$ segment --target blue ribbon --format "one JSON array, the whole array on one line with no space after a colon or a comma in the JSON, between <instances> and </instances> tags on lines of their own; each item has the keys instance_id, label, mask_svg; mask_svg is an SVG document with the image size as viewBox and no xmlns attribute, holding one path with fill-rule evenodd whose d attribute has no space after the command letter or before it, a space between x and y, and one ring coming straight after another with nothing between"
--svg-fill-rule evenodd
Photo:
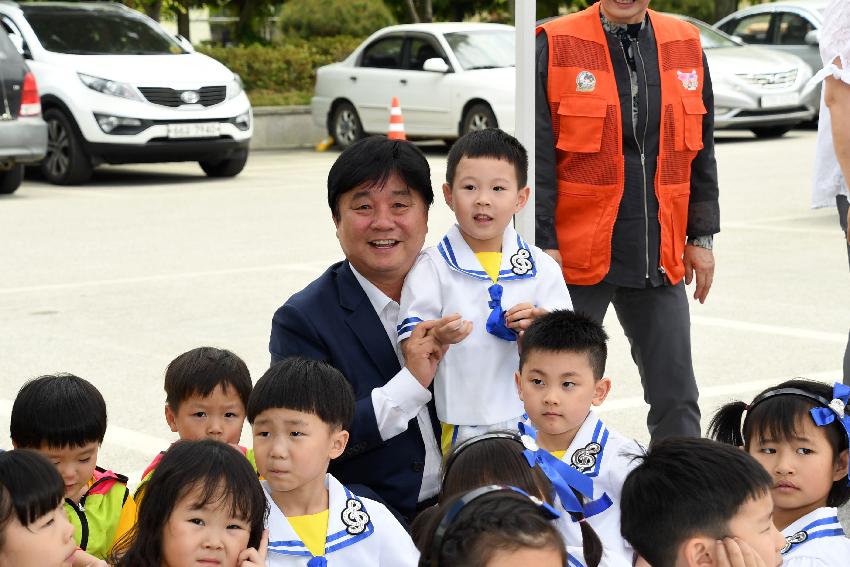
<instances>
[{"instance_id":1,"label":"blue ribbon","mask_svg":"<svg viewBox=\"0 0 850 567\"><path fill-rule=\"evenodd\" d=\"M847 406L850 399L850 386L839 383L835 383L833 391L833 399L829 407L816 407L811 409L810 412L814 421L817 426L826 426L838 421L844 428L848 441L848 446L850 446L850 417L846 413L845 407ZM833 404L837 406L843 406L840 412L836 407L832 407ZM850 485L850 478L848 478L848 485Z\"/></svg>"},{"instance_id":2,"label":"blue ribbon","mask_svg":"<svg viewBox=\"0 0 850 567\"><path fill-rule=\"evenodd\" d=\"M488 304L492 311L489 315L486 324L486 328L487 332L497 337L507 341L517 341L518 336L517 332L507 327L506 324L505 312L501 303L503 287L497 283L490 286L488 290L491 299Z\"/></svg>"},{"instance_id":3,"label":"blue ribbon","mask_svg":"<svg viewBox=\"0 0 850 567\"><path fill-rule=\"evenodd\" d=\"M527 448L522 452L531 467L539 466L551 483L563 506L566 511L575 514L582 514L586 519L608 509L613 504L610 498L606 493L596 500L592 500L594 488L592 479L552 455L548 451L539 448L535 451ZM536 433L533 427L521 421L518 425L520 433L528 436L536 441ZM574 490L582 495L590 501L583 505L576 496Z\"/></svg>"},{"instance_id":4,"label":"blue ribbon","mask_svg":"<svg viewBox=\"0 0 850 567\"><path fill-rule=\"evenodd\" d=\"M323 556L314 556L307 562L307 567L327 567L327 559Z\"/></svg>"}]
</instances>

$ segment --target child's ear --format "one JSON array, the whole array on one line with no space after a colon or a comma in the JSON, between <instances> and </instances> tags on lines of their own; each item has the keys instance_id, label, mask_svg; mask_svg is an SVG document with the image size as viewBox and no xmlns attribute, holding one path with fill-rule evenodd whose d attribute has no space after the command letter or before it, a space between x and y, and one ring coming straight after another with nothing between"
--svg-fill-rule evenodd
<instances>
[{"instance_id":1,"label":"child's ear","mask_svg":"<svg viewBox=\"0 0 850 567\"><path fill-rule=\"evenodd\" d=\"M178 431L176 421L176 417L172 409L169 404L165 404L165 418L168 425L171 431L177 433Z\"/></svg>"},{"instance_id":2,"label":"child's ear","mask_svg":"<svg viewBox=\"0 0 850 567\"><path fill-rule=\"evenodd\" d=\"M704 537L693 537L686 540L680 548L680 556L677 565L692 567L712 567L717 565L715 557L715 547L716 543L711 539Z\"/></svg>"},{"instance_id":3,"label":"child's ear","mask_svg":"<svg viewBox=\"0 0 850 567\"><path fill-rule=\"evenodd\" d=\"M453 211L453 203L452 196L451 187L448 183L444 183L442 186L444 198L447 205Z\"/></svg>"},{"instance_id":4,"label":"child's ear","mask_svg":"<svg viewBox=\"0 0 850 567\"><path fill-rule=\"evenodd\" d=\"M331 449L329 455L330 459L338 458L344 451L347 445L349 438L349 432L341 428L332 433L331 438Z\"/></svg>"},{"instance_id":5,"label":"child's ear","mask_svg":"<svg viewBox=\"0 0 850 567\"><path fill-rule=\"evenodd\" d=\"M841 480L848 476L848 459L850 456L850 451L846 449L839 454L834 466L833 477L833 482Z\"/></svg>"},{"instance_id":6,"label":"child's ear","mask_svg":"<svg viewBox=\"0 0 850 567\"><path fill-rule=\"evenodd\" d=\"M518 196L516 208L516 212L520 211L527 204L530 194L530 186L526 186L518 190Z\"/></svg>"},{"instance_id":7,"label":"child's ear","mask_svg":"<svg viewBox=\"0 0 850 567\"><path fill-rule=\"evenodd\" d=\"M522 393L522 377L520 372L516 371L514 376L515 380L515 384L520 400L524 401Z\"/></svg>"},{"instance_id":8,"label":"child's ear","mask_svg":"<svg viewBox=\"0 0 850 567\"><path fill-rule=\"evenodd\" d=\"M601 405L605 400L611 389L612 384L609 378L604 377L594 382L594 395L592 401L592 405L597 406Z\"/></svg>"}]
</instances>

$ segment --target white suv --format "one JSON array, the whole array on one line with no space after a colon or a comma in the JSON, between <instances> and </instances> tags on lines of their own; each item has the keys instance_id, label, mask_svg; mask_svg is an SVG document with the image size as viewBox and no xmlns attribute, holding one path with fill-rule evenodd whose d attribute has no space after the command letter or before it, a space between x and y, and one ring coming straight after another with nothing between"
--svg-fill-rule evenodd
<instances>
[{"instance_id":1,"label":"white suv","mask_svg":"<svg viewBox=\"0 0 850 567\"><path fill-rule=\"evenodd\" d=\"M193 50L186 40L169 34L147 16L119 4L96 2L11 2L0 0L0 24L11 35L18 35L23 53L39 85L44 118L48 125L48 152L40 167L48 180L58 184L79 184L90 178L93 167L101 163L139 163L173 161L197 161L209 177L229 177L237 175L246 163L253 124L251 107L238 76L216 61Z\"/></svg>"}]
</instances>

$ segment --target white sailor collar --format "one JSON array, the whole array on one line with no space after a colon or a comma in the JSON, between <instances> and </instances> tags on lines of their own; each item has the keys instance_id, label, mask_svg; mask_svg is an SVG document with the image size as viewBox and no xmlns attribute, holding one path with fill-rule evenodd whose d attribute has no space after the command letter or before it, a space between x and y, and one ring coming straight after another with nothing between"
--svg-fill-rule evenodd
<instances>
[{"instance_id":1,"label":"white sailor collar","mask_svg":"<svg viewBox=\"0 0 850 567\"><path fill-rule=\"evenodd\" d=\"M604 453L609 437L609 430L598 416L591 409L564 455L563 460L587 476L594 477L599 475L602 464Z\"/></svg>"},{"instance_id":2,"label":"white sailor collar","mask_svg":"<svg viewBox=\"0 0 850 567\"><path fill-rule=\"evenodd\" d=\"M529 246L516 231L510 223L504 231L502 245L502 256L498 281L501 282L535 277L537 273L537 267ZM491 281L491 279L483 269L475 254L463 238L456 223L441 240L437 247L439 252L451 269L477 279Z\"/></svg>"},{"instance_id":3,"label":"white sailor collar","mask_svg":"<svg viewBox=\"0 0 850 567\"><path fill-rule=\"evenodd\" d=\"M329 508L328 527L325 548L325 556L365 539L374 533L374 528L363 501L331 475L326 474L325 484L329 492ZM262 481L263 488L266 492L271 510L268 522L270 540L268 546L268 552L285 555L311 557L312 555L295 531L283 513L271 497L267 481Z\"/></svg>"},{"instance_id":4,"label":"white sailor collar","mask_svg":"<svg viewBox=\"0 0 850 567\"><path fill-rule=\"evenodd\" d=\"M839 537L844 538L845 534L838 517L837 509L833 507L822 507L813 511L794 522L782 531L786 541L786 546L780 551L784 555L788 555L811 541L828 537Z\"/></svg>"}]
</instances>

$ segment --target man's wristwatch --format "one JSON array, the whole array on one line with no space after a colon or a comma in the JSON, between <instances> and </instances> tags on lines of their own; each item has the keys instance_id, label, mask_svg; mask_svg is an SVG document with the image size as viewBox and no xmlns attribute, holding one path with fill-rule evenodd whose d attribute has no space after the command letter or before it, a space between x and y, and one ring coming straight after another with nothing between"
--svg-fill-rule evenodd
<instances>
[{"instance_id":1,"label":"man's wristwatch","mask_svg":"<svg viewBox=\"0 0 850 567\"><path fill-rule=\"evenodd\" d=\"M695 246L709 250L713 250L713 235L707 235L703 236L693 237L688 237L687 244Z\"/></svg>"}]
</instances>

